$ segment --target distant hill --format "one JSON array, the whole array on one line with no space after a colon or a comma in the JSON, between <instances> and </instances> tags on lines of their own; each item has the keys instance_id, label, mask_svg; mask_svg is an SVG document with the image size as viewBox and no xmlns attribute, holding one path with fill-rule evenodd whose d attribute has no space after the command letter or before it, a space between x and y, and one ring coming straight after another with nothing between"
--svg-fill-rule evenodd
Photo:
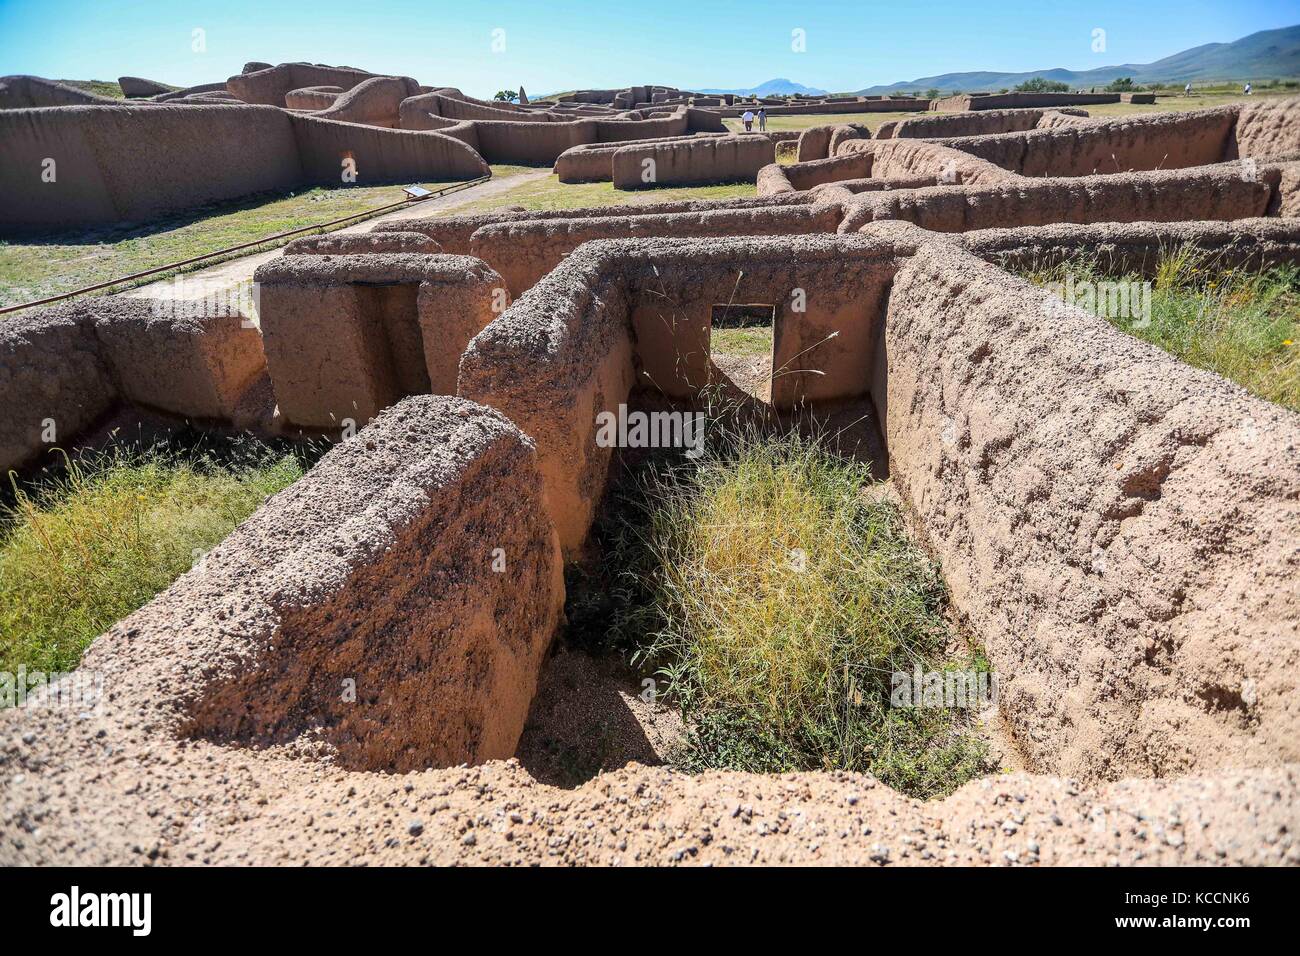
<instances>
[{"instance_id":1,"label":"distant hill","mask_svg":"<svg viewBox=\"0 0 1300 956\"><path fill-rule=\"evenodd\" d=\"M695 92L710 94L723 94L768 96L800 93L808 95L826 95L827 91L802 85L785 78L777 78L765 82L755 87L736 89L702 89Z\"/></svg>"},{"instance_id":2,"label":"distant hill","mask_svg":"<svg viewBox=\"0 0 1300 956\"><path fill-rule=\"evenodd\" d=\"M864 96L938 89L942 92L991 91L1012 87L1031 78L1040 77L1067 83L1073 88L1103 86L1120 77L1131 77L1138 84L1249 80L1256 82L1269 79L1300 77L1300 25L1275 30L1261 31L1229 43L1210 43L1181 52L1148 64L1126 64L1081 71L1051 69L1019 73L979 72L952 73L867 88L856 92Z\"/></svg>"}]
</instances>

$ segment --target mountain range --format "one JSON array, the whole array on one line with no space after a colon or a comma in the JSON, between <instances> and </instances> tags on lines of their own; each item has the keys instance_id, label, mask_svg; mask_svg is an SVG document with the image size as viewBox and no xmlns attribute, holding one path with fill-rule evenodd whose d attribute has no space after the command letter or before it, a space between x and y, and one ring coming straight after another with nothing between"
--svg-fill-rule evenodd
<instances>
[{"instance_id":1,"label":"mountain range","mask_svg":"<svg viewBox=\"0 0 1300 956\"><path fill-rule=\"evenodd\" d=\"M1180 52L1148 64L1125 64L1078 71L1059 68L1016 73L994 72L972 72L950 73L866 88L855 92L864 96L937 89L944 92L994 91L1012 87L1036 76L1066 83L1072 88L1103 86L1118 78L1130 77L1138 84L1249 80L1256 82L1267 79L1300 77L1300 24L1280 29L1261 31L1229 43L1209 43Z\"/></svg>"},{"instance_id":2,"label":"mountain range","mask_svg":"<svg viewBox=\"0 0 1300 956\"><path fill-rule=\"evenodd\" d=\"M696 92L708 94L723 94L768 96L801 93L814 96L827 94L827 91L802 85L785 78L776 78L754 87L739 89L703 89Z\"/></svg>"}]
</instances>

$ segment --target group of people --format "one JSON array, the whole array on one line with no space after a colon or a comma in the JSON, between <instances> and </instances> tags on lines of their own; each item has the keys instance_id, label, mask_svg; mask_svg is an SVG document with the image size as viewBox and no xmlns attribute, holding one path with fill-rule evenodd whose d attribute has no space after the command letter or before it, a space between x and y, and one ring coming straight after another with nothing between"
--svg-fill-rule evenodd
<instances>
[{"instance_id":1,"label":"group of people","mask_svg":"<svg viewBox=\"0 0 1300 956\"><path fill-rule=\"evenodd\" d=\"M759 125L759 132L766 131L767 115L764 107L760 107L757 115L751 110L747 108L741 118L744 124L745 132L752 132L754 123L756 118Z\"/></svg>"}]
</instances>

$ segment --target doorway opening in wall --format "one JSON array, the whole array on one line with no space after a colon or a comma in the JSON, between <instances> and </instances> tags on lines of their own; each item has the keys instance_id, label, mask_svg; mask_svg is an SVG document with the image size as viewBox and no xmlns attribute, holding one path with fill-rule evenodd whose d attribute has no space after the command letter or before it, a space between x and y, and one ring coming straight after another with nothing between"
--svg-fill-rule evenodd
<instances>
[{"instance_id":1,"label":"doorway opening in wall","mask_svg":"<svg viewBox=\"0 0 1300 956\"><path fill-rule=\"evenodd\" d=\"M771 304L743 303L725 303L712 305L712 325L710 339L710 351L714 367L743 392L764 402L770 402L774 330L776 307Z\"/></svg>"}]
</instances>

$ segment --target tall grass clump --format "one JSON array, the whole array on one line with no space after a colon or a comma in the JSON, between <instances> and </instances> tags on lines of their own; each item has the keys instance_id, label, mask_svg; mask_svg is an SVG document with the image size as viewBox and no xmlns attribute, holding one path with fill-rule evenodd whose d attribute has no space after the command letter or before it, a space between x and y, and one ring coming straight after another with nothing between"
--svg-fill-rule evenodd
<instances>
[{"instance_id":1,"label":"tall grass clump","mask_svg":"<svg viewBox=\"0 0 1300 956\"><path fill-rule=\"evenodd\" d=\"M144 605L194 564L197 557L219 542L269 496L302 476L303 466L296 458L259 446L234 464L158 451L130 452L118 451L68 458L59 476L27 489L13 482L11 503L0 507L0 671L14 672L22 664L29 670L65 671L75 667L88 644L115 621Z\"/></svg>"},{"instance_id":2,"label":"tall grass clump","mask_svg":"<svg viewBox=\"0 0 1300 956\"><path fill-rule=\"evenodd\" d=\"M944 619L945 590L936 569L906 536L897 509L871 482L867 466L838 457L817 439L743 431L711 436L705 456L697 461L650 465L621 494L613 550L624 568L613 610L615 636L635 649L634 659L657 667L668 697L679 704L690 733L680 761L688 770L727 769L762 772L834 769L869 772L890 785L922 798L947 793L983 770L984 750L953 711L890 707L891 673L941 667L951 635Z\"/></svg>"},{"instance_id":3,"label":"tall grass clump","mask_svg":"<svg viewBox=\"0 0 1300 956\"><path fill-rule=\"evenodd\" d=\"M1149 280L1137 275L1108 276L1094 258L1080 258L1048 268L1030 268L1024 275L1037 284L1062 281L1071 274L1076 285L1083 281L1151 281L1149 324L1133 316L1101 316L1120 329L1160 347L1189 364L1222 375L1257 396L1295 411L1300 411L1300 271L1293 266L1259 269L1226 268L1212 255L1185 246L1163 250Z\"/></svg>"}]
</instances>

